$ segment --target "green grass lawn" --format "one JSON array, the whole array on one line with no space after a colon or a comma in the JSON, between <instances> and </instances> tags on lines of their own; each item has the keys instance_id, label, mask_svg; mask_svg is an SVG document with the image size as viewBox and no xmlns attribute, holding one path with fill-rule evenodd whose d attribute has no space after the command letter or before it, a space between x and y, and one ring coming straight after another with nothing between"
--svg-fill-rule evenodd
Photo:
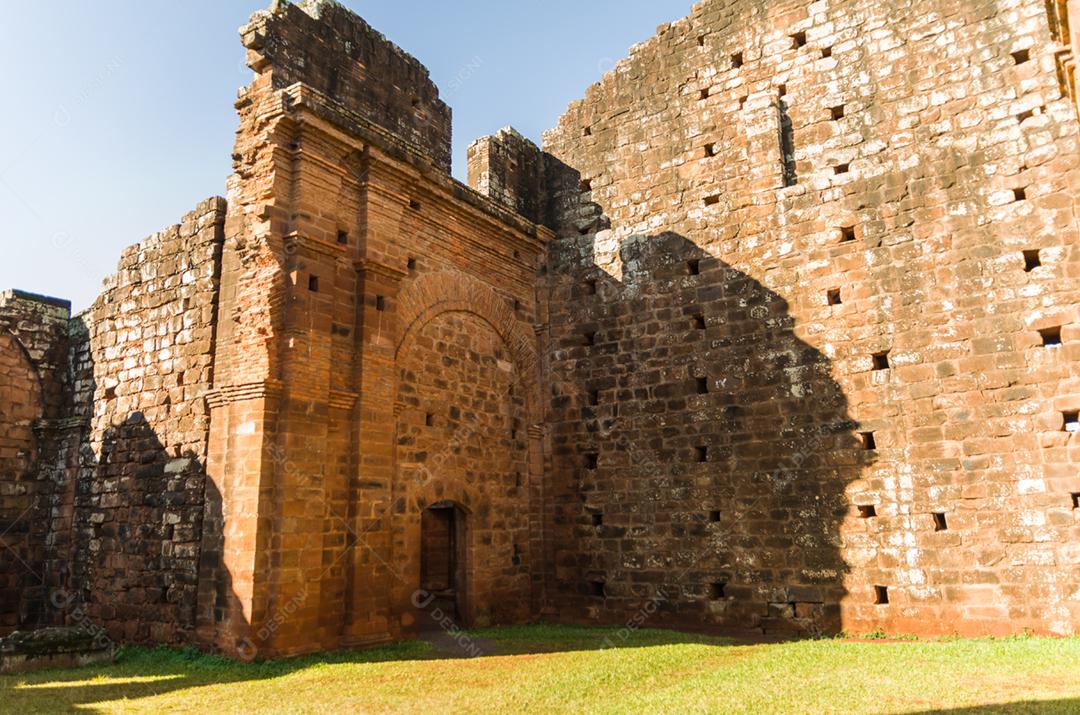
<instances>
[{"instance_id":1,"label":"green grass lawn","mask_svg":"<svg viewBox=\"0 0 1080 715\"><path fill-rule=\"evenodd\" d=\"M616 629L531 626L480 631L473 634L484 656L468 659L448 657L428 642L410 642L371 650L337 653L278 662L244 664L181 651L124 649L115 665L0 677L0 709L4 712L200 712L204 713L265 712L582 713L875 712L1080 712L1080 639L1052 640L1021 638L1000 640L882 641L822 640L744 646L724 639L645 629L621 638Z\"/></svg>"}]
</instances>

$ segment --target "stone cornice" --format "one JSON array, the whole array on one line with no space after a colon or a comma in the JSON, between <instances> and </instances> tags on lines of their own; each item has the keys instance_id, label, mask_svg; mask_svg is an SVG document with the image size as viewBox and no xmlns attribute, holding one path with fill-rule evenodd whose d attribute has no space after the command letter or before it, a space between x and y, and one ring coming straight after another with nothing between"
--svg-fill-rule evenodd
<instances>
[{"instance_id":1,"label":"stone cornice","mask_svg":"<svg viewBox=\"0 0 1080 715\"><path fill-rule=\"evenodd\" d=\"M324 255L333 258L340 258L346 256L348 252L348 248L337 244L332 244L303 235L298 232L293 232L285 236L284 240L287 251L294 247L298 247L313 253Z\"/></svg>"},{"instance_id":2,"label":"stone cornice","mask_svg":"<svg viewBox=\"0 0 1080 715\"><path fill-rule=\"evenodd\" d=\"M215 408L236 402L280 397L283 393L284 388L282 382L277 380L268 380L268 381L218 387L208 392L205 396L206 402L210 408Z\"/></svg>"},{"instance_id":3,"label":"stone cornice","mask_svg":"<svg viewBox=\"0 0 1080 715\"><path fill-rule=\"evenodd\" d=\"M361 274L372 274L384 277L394 281L402 281L408 274L407 272L369 259L360 259L353 264L356 271Z\"/></svg>"}]
</instances>

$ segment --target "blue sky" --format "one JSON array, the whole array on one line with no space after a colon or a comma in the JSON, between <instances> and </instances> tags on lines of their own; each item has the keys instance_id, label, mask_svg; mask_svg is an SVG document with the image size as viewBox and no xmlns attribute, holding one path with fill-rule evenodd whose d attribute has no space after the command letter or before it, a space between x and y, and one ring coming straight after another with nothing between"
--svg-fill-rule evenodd
<instances>
[{"instance_id":1,"label":"blue sky","mask_svg":"<svg viewBox=\"0 0 1080 715\"><path fill-rule=\"evenodd\" d=\"M0 245L0 289L16 288L68 298L79 311L90 304L125 247L174 222L205 197L224 194L236 121L232 105L236 90L250 80L237 30L252 12L269 4L269 0L93 0L43 0L32 2L6 1L0 37L0 66L6 67L4 108L0 113L0 212L6 218ZM454 113L454 175L464 178L466 146L474 139L510 124L536 140L585 89L626 54L630 46L651 36L657 25L689 14L691 0L581 0L436 2L428 0L345 0L345 4L427 65Z\"/></svg>"}]
</instances>

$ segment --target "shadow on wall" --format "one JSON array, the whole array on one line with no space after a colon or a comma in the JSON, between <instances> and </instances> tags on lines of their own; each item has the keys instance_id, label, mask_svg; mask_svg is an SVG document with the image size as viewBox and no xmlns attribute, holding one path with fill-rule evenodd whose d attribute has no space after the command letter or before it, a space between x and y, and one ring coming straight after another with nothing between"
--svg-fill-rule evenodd
<instances>
[{"instance_id":1,"label":"shadow on wall","mask_svg":"<svg viewBox=\"0 0 1080 715\"><path fill-rule=\"evenodd\" d=\"M193 643L198 613L200 564L220 556L220 552L202 546L204 525L221 533L221 495L194 453L166 448L142 412L136 412L104 431L97 458L92 445L83 441L75 490L73 564L68 588L50 594L51 604L60 611L64 623L102 632L112 641L180 645ZM207 600L214 613L241 613L226 570L219 569L213 582L214 594ZM232 599L230 608L220 606Z\"/></svg>"},{"instance_id":2,"label":"shadow on wall","mask_svg":"<svg viewBox=\"0 0 1080 715\"><path fill-rule=\"evenodd\" d=\"M548 270L555 510L555 583L553 604L564 620L780 632L837 632L848 567L841 553L841 525L852 509L845 490L874 459L873 435L859 433L826 355L799 338L786 301L756 280L712 256L688 238L672 232L610 240L609 221L590 197L579 173L562 166L553 209L560 238L551 247ZM871 590L858 598L887 600L887 593Z\"/></svg>"}]
</instances>

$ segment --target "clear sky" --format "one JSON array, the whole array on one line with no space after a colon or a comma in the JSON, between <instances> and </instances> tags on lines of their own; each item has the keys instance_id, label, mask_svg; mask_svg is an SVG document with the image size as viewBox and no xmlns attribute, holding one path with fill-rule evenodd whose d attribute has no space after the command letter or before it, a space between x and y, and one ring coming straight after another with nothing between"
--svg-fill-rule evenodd
<instances>
[{"instance_id":1,"label":"clear sky","mask_svg":"<svg viewBox=\"0 0 1080 715\"><path fill-rule=\"evenodd\" d=\"M0 212L5 219L0 241L0 289L17 288L71 299L76 311L89 306L104 277L114 271L121 249L176 221L205 197L224 194L236 121L232 105L237 90L250 79L237 31L252 12L268 5L270 0L1 0L4 21L0 31L0 65L6 68L0 123ZM426 65L454 112L454 174L463 179L467 144L508 124L536 140L583 91L626 54L630 46L651 36L657 25L688 15L692 0L479 0L344 0L349 7Z\"/></svg>"}]
</instances>

